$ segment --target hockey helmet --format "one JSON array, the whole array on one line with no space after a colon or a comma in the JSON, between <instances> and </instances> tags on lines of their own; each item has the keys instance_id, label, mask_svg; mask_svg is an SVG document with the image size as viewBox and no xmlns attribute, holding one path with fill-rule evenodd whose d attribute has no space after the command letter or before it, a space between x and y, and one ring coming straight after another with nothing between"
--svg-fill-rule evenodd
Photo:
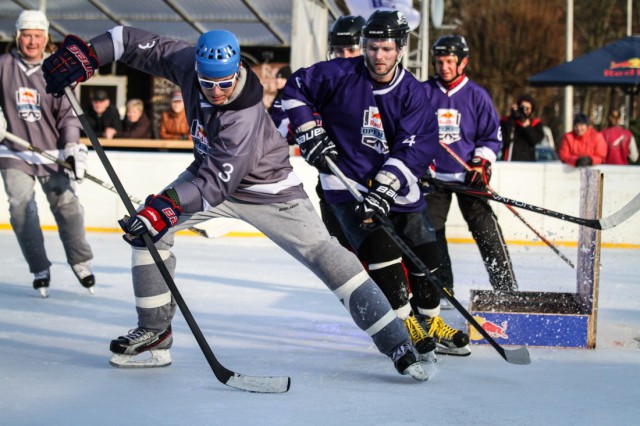
<instances>
[{"instance_id":1,"label":"hockey helmet","mask_svg":"<svg viewBox=\"0 0 640 426\"><path fill-rule=\"evenodd\" d=\"M436 57L454 55L458 58L458 65L462 60L462 59L469 56L469 49L464 37L457 35L443 35L436 40L431 49L431 53L434 58Z\"/></svg>"},{"instance_id":2,"label":"hockey helmet","mask_svg":"<svg viewBox=\"0 0 640 426\"><path fill-rule=\"evenodd\" d=\"M401 12L394 10L375 10L366 22L362 30L362 39L394 39L399 49L406 46L410 29L407 19Z\"/></svg>"},{"instance_id":3,"label":"hockey helmet","mask_svg":"<svg viewBox=\"0 0 640 426\"><path fill-rule=\"evenodd\" d=\"M342 16L337 19L332 26L329 33L329 47L340 46L354 46L359 44L363 26L365 25L365 19L361 16L356 16L349 15L345 16Z\"/></svg>"},{"instance_id":4,"label":"hockey helmet","mask_svg":"<svg viewBox=\"0 0 640 426\"><path fill-rule=\"evenodd\" d=\"M239 42L233 33L223 30L212 30L201 35L197 41L195 54L196 64L195 68L197 73L208 78L217 78L226 77L238 73L241 60Z\"/></svg>"},{"instance_id":5,"label":"hockey helmet","mask_svg":"<svg viewBox=\"0 0 640 426\"><path fill-rule=\"evenodd\" d=\"M44 13L38 10L23 10L20 14L16 22L16 31L19 32L26 29L41 30L48 32L49 28L49 22Z\"/></svg>"}]
</instances>

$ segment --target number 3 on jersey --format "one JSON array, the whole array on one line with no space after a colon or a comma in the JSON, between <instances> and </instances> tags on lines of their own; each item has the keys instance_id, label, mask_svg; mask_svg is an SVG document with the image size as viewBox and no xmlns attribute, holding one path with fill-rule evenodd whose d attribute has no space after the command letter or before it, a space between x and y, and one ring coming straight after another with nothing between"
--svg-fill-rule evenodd
<instances>
[{"instance_id":1,"label":"number 3 on jersey","mask_svg":"<svg viewBox=\"0 0 640 426\"><path fill-rule=\"evenodd\" d=\"M219 178L224 182L228 182L231 178L231 174L232 174L234 169L232 165L228 163L224 163L223 166L224 170L223 171L218 173Z\"/></svg>"}]
</instances>

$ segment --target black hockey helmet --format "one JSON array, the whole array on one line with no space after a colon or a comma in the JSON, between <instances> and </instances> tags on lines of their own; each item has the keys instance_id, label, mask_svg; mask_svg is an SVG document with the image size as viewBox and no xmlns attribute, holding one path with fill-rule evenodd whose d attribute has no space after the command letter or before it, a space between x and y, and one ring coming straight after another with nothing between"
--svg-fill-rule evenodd
<instances>
[{"instance_id":1,"label":"black hockey helmet","mask_svg":"<svg viewBox=\"0 0 640 426\"><path fill-rule=\"evenodd\" d=\"M469 56L469 49L464 37L457 35L444 35L439 37L433 45L431 51L432 56L434 57L454 55L458 58L458 65L462 60L462 59Z\"/></svg>"},{"instance_id":2,"label":"black hockey helmet","mask_svg":"<svg viewBox=\"0 0 640 426\"><path fill-rule=\"evenodd\" d=\"M376 10L369 18L363 27L362 34L362 39L395 39L399 48L406 46L408 37L410 30L407 19L401 12L394 10Z\"/></svg>"},{"instance_id":3,"label":"black hockey helmet","mask_svg":"<svg viewBox=\"0 0 640 426\"><path fill-rule=\"evenodd\" d=\"M337 19L332 26L329 33L329 47L340 46L354 46L359 45L363 27L366 21L362 16L356 16L349 15L345 16L342 16Z\"/></svg>"}]
</instances>

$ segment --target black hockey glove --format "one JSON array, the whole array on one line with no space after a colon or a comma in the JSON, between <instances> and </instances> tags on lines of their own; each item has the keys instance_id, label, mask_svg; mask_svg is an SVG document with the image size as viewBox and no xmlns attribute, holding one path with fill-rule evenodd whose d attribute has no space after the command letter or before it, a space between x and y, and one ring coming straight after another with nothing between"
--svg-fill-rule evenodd
<instances>
[{"instance_id":1,"label":"black hockey glove","mask_svg":"<svg viewBox=\"0 0 640 426\"><path fill-rule=\"evenodd\" d=\"M174 190L171 188L159 195L149 195L146 200L144 208L140 209L134 218L125 217L119 221L119 224L126 233L123 238L126 242L135 247L145 247L145 243L141 237L147 231L155 243L170 229L178 223L182 208L167 194Z\"/></svg>"},{"instance_id":2,"label":"black hockey glove","mask_svg":"<svg viewBox=\"0 0 640 426\"><path fill-rule=\"evenodd\" d=\"M320 171L326 173L330 173L330 170L326 162L325 157L329 158L336 163L338 154L335 144L328 136L323 128L319 126L315 126L307 131L298 132L295 137L300 149L301 154L309 164L315 167Z\"/></svg>"},{"instance_id":3,"label":"black hockey glove","mask_svg":"<svg viewBox=\"0 0 640 426\"><path fill-rule=\"evenodd\" d=\"M46 84L46 93L52 93L55 97L59 97L63 94L65 87L88 80L97 70L99 66L99 61L89 45L75 35L67 35L63 41L62 46L50 56L43 61L42 68Z\"/></svg>"},{"instance_id":4,"label":"black hockey glove","mask_svg":"<svg viewBox=\"0 0 640 426\"><path fill-rule=\"evenodd\" d=\"M356 205L355 211L361 218L367 220L372 219L377 213L384 216L388 215L397 197L397 192L392 186L396 183L397 185L397 179L385 179L388 175L379 174L371 183L369 192L362 202ZM377 178L383 176L384 184Z\"/></svg>"},{"instance_id":5,"label":"black hockey glove","mask_svg":"<svg viewBox=\"0 0 640 426\"><path fill-rule=\"evenodd\" d=\"M491 176L491 163L487 160L480 157L475 157L468 162L470 169L466 174L465 179L465 184L468 186L476 189L485 190L489 183Z\"/></svg>"},{"instance_id":6,"label":"black hockey glove","mask_svg":"<svg viewBox=\"0 0 640 426\"><path fill-rule=\"evenodd\" d=\"M589 156L581 156L583 157L579 157L576 162L576 167L582 167L589 166L593 164L592 158Z\"/></svg>"}]
</instances>

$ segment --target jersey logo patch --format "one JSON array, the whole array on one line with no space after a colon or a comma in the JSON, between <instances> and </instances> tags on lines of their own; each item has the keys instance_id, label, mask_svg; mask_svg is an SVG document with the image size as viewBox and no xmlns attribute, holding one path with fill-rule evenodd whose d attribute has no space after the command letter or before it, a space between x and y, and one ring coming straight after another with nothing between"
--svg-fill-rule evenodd
<instances>
[{"instance_id":1,"label":"jersey logo patch","mask_svg":"<svg viewBox=\"0 0 640 426\"><path fill-rule=\"evenodd\" d=\"M143 45L144 44L139 44L138 47L139 49L146 50L154 47L156 43L155 39L153 42L149 42Z\"/></svg>"},{"instance_id":2,"label":"jersey logo patch","mask_svg":"<svg viewBox=\"0 0 640 426\"><path fill-rule=\"evenodd\" d=\"M206 133L203 127L198 120L193 120L190 129L190 134L193 141L195 150L200 154L204 156L208 155L209 151L209 147L208 138Z\"/></svg>"},{"instance_id":3,"label":"jersey logo patch","mask_svg":"<svg viewBox=\"0 0 640 426\"><path fill-rule=\"evenodd\" d=\"M461 131L460 127L461 117L460 113L455 109L437 109L437 115L439 130L439 138L440 142L444 142L446 144L450 144L460 140L461 138Z\"/></svg>"},{"instance_id":4,"label":"jersey logo patch","mask_svg":"<svg viewBox=\"0 0 640 426\"><path fill-rule=\"evenodd\" d=\"M361 130L362 139L361 140L362 144L374 150L379 153L385 154L389 152L388 146L381 119L380 113L377 107L370 107L364 111L363 118L363 124Z\"/></svg>"},{"instance_id":5,"label":"jersey logo patch","mask_svg":"<svg viewBox=\"0 0 640 426\"><path fill-rule=\"evenodd\" d=\"M40 101L40 95L36 89L24 87L20 87L16 92L16 103L18 115L24 120L28 122L36 122L42 117L42 113Z\"/></svg>"}]
</instances>

